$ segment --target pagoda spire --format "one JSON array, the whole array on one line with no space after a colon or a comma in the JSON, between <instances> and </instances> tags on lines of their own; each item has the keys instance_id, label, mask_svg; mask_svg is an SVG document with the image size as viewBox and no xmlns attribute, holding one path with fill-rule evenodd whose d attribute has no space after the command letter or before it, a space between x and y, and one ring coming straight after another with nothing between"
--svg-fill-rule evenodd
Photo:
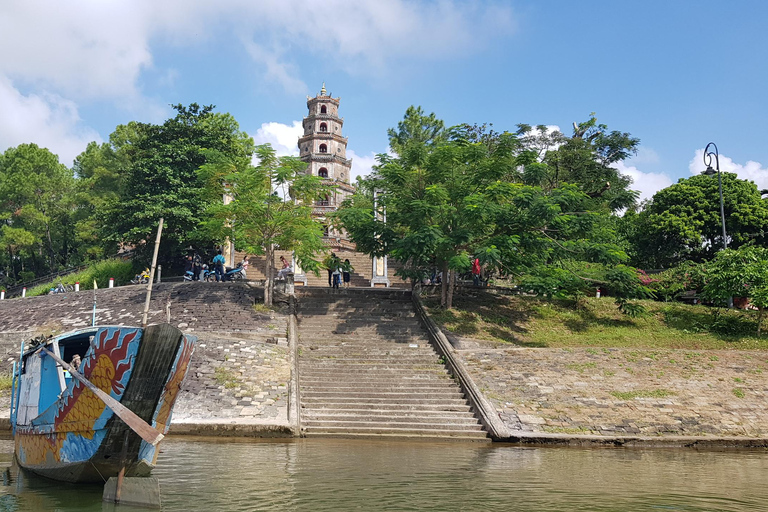
<instances>
[{"instance_id":1,"label":"pagoda spire","mask_svg":"<svg viewBox=\"0 0 768 512\"><path fill-rule=\"evenodd\" d=\"M326 96L327 94L327 92L325 86L325 82L323 82L322 87L320 91L320 93L322 96Z\"/></svg>"}]
</instances>

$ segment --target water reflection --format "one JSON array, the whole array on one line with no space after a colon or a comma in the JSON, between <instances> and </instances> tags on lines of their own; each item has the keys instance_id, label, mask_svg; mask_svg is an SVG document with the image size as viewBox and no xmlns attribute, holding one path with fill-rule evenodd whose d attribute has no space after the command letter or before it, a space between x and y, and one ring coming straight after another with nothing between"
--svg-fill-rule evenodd
<instances>
[{"instance_id":1,"label":"water reflection","mask_svg":"<svg viewBox=\"0 0 768 512\"><path fill-rule=\"evenodd\" d=\"M485 444L392 442L341 440L207 442L171 438L164 442L155 475L160 479L164 511L343 510L448 510L501 510L532 511L587 510L591 511L658 510L700 511L709 510L768 510L768 491L761 486L768 464L768 456L762 451L740 452L698 452L690 450L568 449L557 448L537 449ZM101 504L101 488L64 485L22 475L16 478L11 475L0 490L0 510L112 511ZM11 460L10 449L0 443L0 463L7 465ZM119 506L118 512L130 510Z\"/></svg>"}]
</instances>

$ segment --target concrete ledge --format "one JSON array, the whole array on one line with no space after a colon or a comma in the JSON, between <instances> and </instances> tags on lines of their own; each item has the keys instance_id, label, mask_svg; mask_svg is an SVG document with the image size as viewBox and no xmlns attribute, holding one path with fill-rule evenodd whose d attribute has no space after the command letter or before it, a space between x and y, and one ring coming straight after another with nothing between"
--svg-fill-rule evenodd
<instances>
[{"instance_id":1,"label":"concrete ledge","mask_svg":"<svg viewBox=\"0 0 768 512\"><path fill-rule=\"evenodd\" d=\"M412 300L418 317L428 332L429 337L440 355L442 355L451 373L457 380L462 390L465 394L479 420L493 440L497 441L506 439L509 435L508 430L495 409L485 398L458 357L454 356L450 343L442 331L428 315L424 309L417 291L415 289L412 293Z\"/></svg>"},{"instance_id":2,"label":"concrete ledge","mask_svg":"<svg viewBox=\"0 0 768 512\"><path fill-rule=\"evenodd\" d=\"M508 438L495 440L495 441L528 446L555 446L588 448L593 447L655 448L690 448L707 450L768 448L768 438L740 437L712 437L690 436L614 436L555 434L529 432L512 432Z\"/></svg>"},{"instance_id":3,"label":"concrete ledge","mask_svg":"<svg viewBox=\"0 0 768 512\"><path fill-rule=\"evenodd\" d=\"M169 433L170 436L198 436L223 438L228 437L269 438L291 438L295 437L293 429L289 425L273 424L241 423L186 422L182 423L172 423Z\"/></svg>"}]
</instances>

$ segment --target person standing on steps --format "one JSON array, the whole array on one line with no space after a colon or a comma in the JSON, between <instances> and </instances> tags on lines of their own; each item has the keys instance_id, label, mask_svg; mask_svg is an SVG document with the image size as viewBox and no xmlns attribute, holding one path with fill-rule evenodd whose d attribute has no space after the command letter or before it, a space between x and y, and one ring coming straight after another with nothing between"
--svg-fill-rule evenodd
<instances>
[{"instance_id":1,"label":"person standing on steps","mask_svg":"<svg viewBox=\"0 0 768 512\"><path fill-rule=\"evenodd\" d=\"M340 259L335 257L332 274L332 279L333 285L331 286L335 289L339 289L341 278L342 272L341 263Z\"/></svg>"},{"instance_id":2,"label":"person standing on steps","mask_svg":"<svg viewBox=\"0 0 768 512\"><path fill-rule=\"evenodd\" d=\"M328 283L329 287L333 287L333 276L334 270L338 268L340 260L335 254L336 253L332 253L324 260L328 273Z\"/></svg>"},{"instance_id":3,"label":"person standing on steps","mask_svg":"<svg viewBox=\"0 0 768 512\"><path fill-rule=\"evenodd\" d=\"M222 254L222 250L218 250L217 256L214 256L212 263L213 263L216 282L223 281L224 271L224 266L226 261Z\"/></svg>"},{"instance_id":4,"label":"person standing on steps","mask_svg":"<svg viewBox=\"0 0 768 512\"><path fill-rule=\"evenodd\" d=\"M200 275L202 268L202 259L199 254L195 252L192 260L193 264L193 272L194 276L193 281L200 281Z\"/></svg>"},{"instance_id":5,"label":"person standing on steps","mask_svg":"<svg viewBox=\"0 0 768 512\"><path fill-rule=\"evenodd\" d=\"M353 269L349 260L350 259L345 259L342 268L343 285L345 289L349 288L350 284L351 276L351 272Z\"/></svg>"}]
</instances>

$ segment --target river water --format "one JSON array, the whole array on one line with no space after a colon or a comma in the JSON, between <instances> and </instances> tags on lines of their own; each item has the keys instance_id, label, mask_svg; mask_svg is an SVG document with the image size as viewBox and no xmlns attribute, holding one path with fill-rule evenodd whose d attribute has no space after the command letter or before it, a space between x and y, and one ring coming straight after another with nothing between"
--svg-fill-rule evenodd
<instances>
[{"instance_id":1,"label":"river water","mask_svg":"<svg viewBox=\"0 0 768 512\"><path fill-rule=\"evenodd\" d=\"M160 480L163 511L341 511L345 510L442 511L753 511L768 510L768 451L738 451L700 452L695 450L528 448L496 444L400 442L344 440L217 441L171 438L164 440L155 474ZM131 511L136 509L101 504L101 486L80 486L61 484L24 474L6 472L0 492L0 511ZM0 444L0 465L9 466L12 459L12 444L3 440Z\"/></svg>"}]
</instances>

